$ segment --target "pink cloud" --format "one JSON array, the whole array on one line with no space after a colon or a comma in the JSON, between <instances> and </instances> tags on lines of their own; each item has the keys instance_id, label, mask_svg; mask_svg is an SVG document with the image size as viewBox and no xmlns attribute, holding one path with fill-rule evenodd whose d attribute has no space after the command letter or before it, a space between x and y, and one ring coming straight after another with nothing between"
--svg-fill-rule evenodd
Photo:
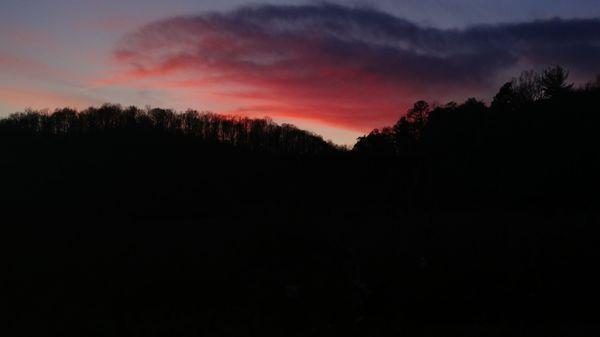
<instances>
[{"instance_id":1,"label":"pink cloud","mask_svg":"<svg viewBox=\"0 0 600 337\"><path fill-rule=\"evenodd\" d=\"M42 109L47 108L51 109L64 107L83 108L92 105L101 103L99 101L76 95L59 92L52 90L30 89L25 89L13 87L0 87L0 102L17 109L21 109L27 107L38 109Z\"/></svg>"},{"instance_id":2,"label":"pink cloud","mask_svg":"<svg viewBox=\"0 0 600 337\"><path fill-rule=\"evenodd\" d=\"M105 84L136 84L171 90L196 89L203 92L203 97L240 107L235 112L268 114L281 117L302 118L361 131L391 123L417 99L451 99L469 92L473 94L488 92L498 84L495 76L527 59L536 59L540 63L560 63L587 70L597 68L600 64L592 56L600 53L594 46L600 41L600 34L591 32L590 28L600 28L600 21L554 21L525 24L468 28L462 31L427 28L374 10L330 5L308 6L265 6L247 7L233 12L174 18L149 24L126 36L115 49L115 60L126 70L99 82ZM552 50L571 43L577 50L562 54ZM547 32L561 30L560 41Z\"/></svg>"},{"instance_id":3,"label":"pink cloud","mask_svg":"<svg viewBox=\"0 0 600 337\"><path fill-rule=\"evenodd\" d=\"M4 54L0 54L0 70L7 72L16 72L28 74L52 74L55 72L48 67L38 62L29 59L17 57L12 55Z\"/></svg>"}]
</instances>

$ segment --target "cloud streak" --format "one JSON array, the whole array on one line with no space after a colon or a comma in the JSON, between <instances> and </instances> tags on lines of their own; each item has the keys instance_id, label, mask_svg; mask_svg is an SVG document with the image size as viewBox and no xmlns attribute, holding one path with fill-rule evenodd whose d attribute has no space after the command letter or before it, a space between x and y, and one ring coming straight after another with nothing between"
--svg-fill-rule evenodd
<instances>
[{"instance_id":1,"label":"cloud streak","mask_svg":"<svg viewBox=\"0 0 600 337\"><path fill-rule=\"evenodd\" d=\"M561 64L573 70L574 75L592 76L600 71L600 20L551 20L514 24L472 26L462 29L441 29L421 26L406 20L369 8L321 4L301 6L259 5L222 13L217 12L167 19L149 24L125 36L115 49L115 58L128 69L111 80L118 83L158 81L168 88L207 88L235 103L244 111L257 111L274 115L311 119L356 130L366 130L395 120L414 100L424 98L450 99L474 93L486 92L498 84L500 75L515 68Z\"/></svg>"}]
</instances>

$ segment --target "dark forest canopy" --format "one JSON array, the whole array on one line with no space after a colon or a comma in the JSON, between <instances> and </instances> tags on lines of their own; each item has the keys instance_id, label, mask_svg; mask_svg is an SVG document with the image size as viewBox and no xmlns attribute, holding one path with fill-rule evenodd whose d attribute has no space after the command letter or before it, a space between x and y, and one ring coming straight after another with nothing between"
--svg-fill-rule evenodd
<instances>
[{"instance_id":1,"label":"dark forest canopy","mask_svg":"<svg viewBox=\"0 0 600 337\"><path fill-rule=\"evenodd\" d=\"M555 136L547 141L565 140L561 135L572 132L577 135L582 127L596 127L600 96L600 76L580 88L574 89L573 84L568 81L569 72L558 66L544 70L541 74L531 71L527 71L503 85L494 97L490 106L475 98L470 98L461 104L450 102L444 105L431 106L426 101L419 101L400 118L394 126L374 130L367 135L359 138L354 148L356 152L380 155L402 155L427 152L437 146L448 146L449 142L467 151L473 147L491 145L491 141L500 141L499 137L512 142L515 136L522 137L519 141L524 142L538 137ZM578 137L564 137L569 141L583 140ZM539 132L549 132L544 135Z\"/></svg>"},{"instance_id":2,"label":"dark forest canopy","mask_svg":"<svg viewBox=\"0 0 600 337\"><path fill-rule=\"evenodd\" d=\"M600 167L600 109L600 77L578 88L568 81L568 71L558 66L539 73L529 71L503 85L489 106L473 97L461 104L451 102L437 107L420 100L393 126L375 130L358 140L352 151L363 155L383 157L397 157L418 167L420 180L427 186L421 187L441 199L451 199L461 195L486 196L497 201L511 199L549 205L566 204L595 204L594 191L598 186L598 174Z\"/></svg>"},{"instance_id":3,"label":"dark forest canopy","mask_svg":"<svg viewBox=\"0 0 600 337\"><path fill-rule=\"evenodd\" d=\"M50 137L59 136L74 136L107 135L141 137L183 136L200 143L228 145L252 152L290 154L319 154L340 151L342 148L324 140L319 136L289 124L278 125L268 118L254 119L243 117L227 116L191 110L181 113L176 112L170 109L152 108L141 109L134 106L126 108L113 104L105 104L99 107L91 107L82 111L68 108L57 109L52 113L28 109L23 112L16 113L0 121L0 133L7 135L34 135Z\"/></svg>"}]
</instances>

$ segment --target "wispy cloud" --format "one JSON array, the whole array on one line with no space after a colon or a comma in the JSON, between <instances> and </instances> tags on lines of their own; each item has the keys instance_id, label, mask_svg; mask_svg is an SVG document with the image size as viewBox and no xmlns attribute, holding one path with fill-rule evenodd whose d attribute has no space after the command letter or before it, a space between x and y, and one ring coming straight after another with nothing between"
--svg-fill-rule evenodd
<instances>
[{"instance_id":1,"label":"wispy cloud","mask_svg":"<svg viewBox=\"0 0 600 337\"><path fill-rule=\"evenodd\" d=\"M485 92L498 84L498 75L517 66L561 64L573 70L574 74L594 74L600 71L600 20L550 20L516 24L484 25L449 30L421 26L406 20L369 8L322 4L302 6L284 6L262 5L243 8L230 12L171 18L144 26L124 37L115 50L115 58L128 69L112 78L113 82L160 80L167 88L211 88L246 110L260 109L264 113L316 120L359 130L380 126L396 118L412 101L422 98L453 98L468 92Z\"/></svg>"},{"instance_id":2,"label":"wispy cloud","mask_svg":"<svg viewBox=\"0 0 600 337\"><path fill-rule=\"evenodd\" d=\"M38 109L66 107L83 108L92 105L97 105L103 102L86 96L70 93L65 93L60 91L47 89L25 89L17 87L0 86L0 102L11 108L20 109L27 107ZM12 113L14 110L6 111L6 113Z\"/></svg>"}]
</instances>

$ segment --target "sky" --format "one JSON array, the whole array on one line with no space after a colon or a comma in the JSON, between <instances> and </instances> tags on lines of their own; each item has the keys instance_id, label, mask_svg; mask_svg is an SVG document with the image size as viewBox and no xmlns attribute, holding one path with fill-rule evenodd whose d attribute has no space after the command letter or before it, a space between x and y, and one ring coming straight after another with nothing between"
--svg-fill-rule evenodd
<instances>
[{"instance_id":1,"label":"sky","mask_svg":"<svg viewBox=\"0 0 600 337\"><path fill-rule=\"evenodd\" d=\"M600 6L597 0L453 0L310 1L286 0L253 2L238 0L203 1L181 0L0 0L0 117L28 107L52 109L67 106L79 108L105 103L185 109L258 117L269 116L277 122L291 123L319 134L339 144L353 145L357 137L375 128L392 124L417 100L443 103L475 96L488 102L501 84L522 71L561 64L570 70L573 81L585 81L600 73Z\"/></svg>"}]
</instances>

